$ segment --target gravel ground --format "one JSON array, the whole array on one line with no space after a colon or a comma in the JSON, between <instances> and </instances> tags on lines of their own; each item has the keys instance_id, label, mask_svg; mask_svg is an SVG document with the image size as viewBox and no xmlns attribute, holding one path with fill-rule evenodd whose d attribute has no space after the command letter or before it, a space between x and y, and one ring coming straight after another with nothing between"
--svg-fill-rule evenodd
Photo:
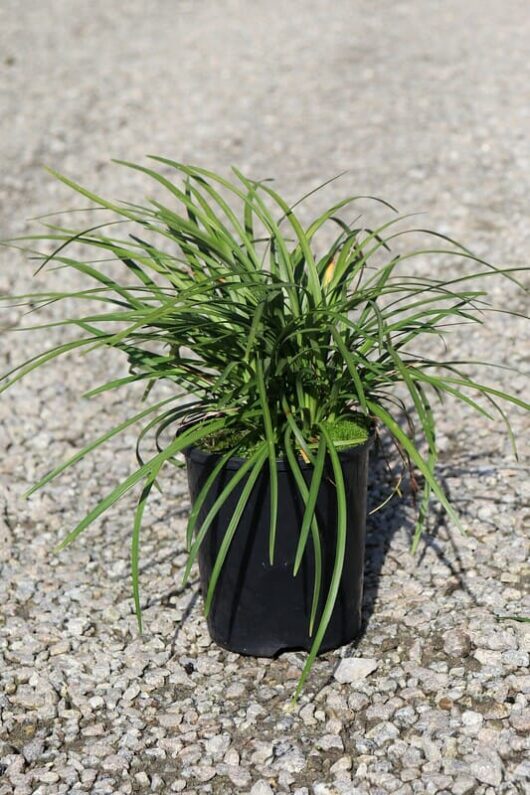
<instances>
[{"instance_id":1,"label":"gravel ground","mask_svg":"<svg viewBox=\"0 0 530 795\"><path fill-rule=\"evenodd\" d=\"M369 520L364 635L354 647L320 657L297 710L284 709L304 661L298 653L271 660L244 659L211 645L194 587L179 589L187 498L183 475L166 478L165 494L151 504L144 533L142 578L147 636L138 638L132 613L128 567L131 498L57 558L49 550L98 496L133 467L132 434L25 503L20 494L51 465L120 419L123 400L138 401L139 391L78 402L80 392L124 370L120 358L97 354L63 361L17 385L0 403L1 474L0 579L0 795L175 792L322 795L408 793L530 793L530 624L496 620L498 615L530 614L528 551L528 420L514 411L514 427L521 440L520 461L515 462L501 429L454 407L439 411L442 449L441 474L470 531L464 538L433 514L431 535L414 559L408 551L412 506L392 504ZM40 169L47 163L110 195L135 200L141 177L106 163L113 156L139 161L149 151L226 170L233 162L254 177L273 176L293 198L344 168L350 173L327 190L326 201L350 191L383 195L405 211L428 210L428 224L462 239L499 264L522 263L529 249L530 171L530 17L526 0L336 2L301 0L244 3L233 0L68 1L4 0L0 9L0 196L3 237L29 230L25 219L72 203L66 191ZM498 314L481 334L455 336L458 353L528 368L528 323ZM0 291L30 290L31 266L15 253L1 253ZM54 330L44 340L15 333L2 338L2 359L18 362L62 337ZM498 283L494 297L519 311L528 309L521 294ZM501 369L497 382L522 394L529 386L523 377ZM34 287L77 284L75 276L42 273ZM0 323L16 327L21 315L9 309Z\"/></svg>"}]
</instances>

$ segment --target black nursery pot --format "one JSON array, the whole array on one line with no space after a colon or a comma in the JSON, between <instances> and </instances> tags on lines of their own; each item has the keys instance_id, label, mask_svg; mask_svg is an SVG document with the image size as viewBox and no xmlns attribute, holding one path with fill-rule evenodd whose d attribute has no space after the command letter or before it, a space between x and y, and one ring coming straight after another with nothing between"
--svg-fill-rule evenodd
<instances>
[{"instance_id":1,"label":"black nursery pot","mask_svg":"<svg viewBox=\"0 0 530 795\"><path fill-rule=\"evenodd\" d=\"M209 634L217 644L233 652L260 657L271 657L282 651L310 648L309 623L313 592L314 574L313 545L309 536L303 560L297 575L293 577L293 567L304 510L303 502L287 461L277 460L279 509L274 564L269 564L269 472L265 465L250 495L221 571L208 619ZM373 436L367 442L339 453L347 494L347 536L344 566L335 607L321 646L322 651L334 649L352 641L360 631L365 539L368 458ZM327 459L316 508L322 547L322 582L320 615L330 583L335 557L337 507L331 465ZM201 545L198 558L202 593L206 594L209 580L222 539L245 482L244 477L224 503ZM185 450L190 495L193 504L219 456L191 447ZM199 527L228 480L243 463L243 459L234 458L229 460L214 482L198 516ZM310 483L313 467L300 462L305 480Z\"/></svg>"}]
</instances>

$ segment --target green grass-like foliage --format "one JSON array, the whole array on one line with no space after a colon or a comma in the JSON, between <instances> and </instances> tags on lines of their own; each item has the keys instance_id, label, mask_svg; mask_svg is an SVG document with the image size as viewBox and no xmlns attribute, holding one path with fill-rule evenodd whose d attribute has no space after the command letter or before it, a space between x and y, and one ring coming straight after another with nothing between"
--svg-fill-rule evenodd
<instances>
[{"instance_id":1,"label":"green grass-like foliage","mask_svg":"<svg viewBox=\"0 0 530 795\"><path fill-rule=\"evenodd\" d=\"M177 462L177 454L190 444L208 445L208 437L232 439L190 513L187 534L189 557L185 579L223 499L242 481L243 491L225 536L204 603L210 610L218 576L254 482L263 468L269 472L271 501L270 562L274 560L277 525L277 457L287 458L306 506L294 570L296 574L308 541L315 547L316 573L310 628L314 641L294 697L298 696L317 654L334 605L342 571L348 510L338 450L349 442L348 418L352 411L390 432L401 455L424 484L412 547L417 547L432 497L436 498L454 521L461 525L436 477L437 447L432 400L450 396L489 418L496 410L512 432L500 400L529 410L526 402L467 375L464 363L452 358L441 362L420 354L414 346L421 337L444 337L454 324L482 324L489 307L484 289L470 284L497 275L518 283L514 272L523 268L497 269L445 235L417 229L407 231L425 235L426 245L401 254L393 251L403 235L402 219L390 205L376 198L390 217L375 230L343 218L360 197L348 196L305 225L292 206L265 181L252 181L235 169L230 180L203 169L156 157L154 168L122 163L151 177L167 200L148 199L145 204L109 201L53 171L57 178L109 215L85 230L46 223L44 232L8 244L26 247L45 265L74 269L86 277L88 288L75 292L41 292L16 297L34 310L61 299L75 300L79 313L58 323L77 327L78 338L46 351L5 374L1 390L64 353L109 347L122 351L130 366L130 375L93 388L90 398L133 382L145 383L144 406L46 475L28 493L41 488L91 452L137 422L143 423L137 449L138 467L103 498L58 545L63 549L130 490L139 487L139 497L132 525L132 577L135 607L141 631L139 580L140 527L147 500L165 465ZM314 508L326 457L332 466L337 494L336 559L329 593L321 593L319 530ZM247 450L246 464L235 472L200 528L196 521L209 484L225 460ZM406 272L408 260L434 255L428 277ZM148 403L151 387L162 378L176 387L168 398ZM140 445L151 431L156 435L158 453L144 461ZM442 261L449 256L461 258L460 276L446 277ZM301 457L315 466L309 488L299 470ZM333 241L319 255L316 243L324 230L333 230ZM35 250L38 240L55 243L54 253L46 256ZM178 435L168 432L189 417L197 420Z\"/></svg>"}]
</instances>

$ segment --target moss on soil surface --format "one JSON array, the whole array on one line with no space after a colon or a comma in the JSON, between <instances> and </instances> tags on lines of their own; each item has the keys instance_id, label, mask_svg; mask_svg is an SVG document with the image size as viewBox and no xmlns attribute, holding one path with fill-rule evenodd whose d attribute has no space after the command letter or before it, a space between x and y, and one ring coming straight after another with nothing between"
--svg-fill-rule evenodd
<instances>
[{"instance_id":1,"label":"moss on soil surface","mask_svg":"<svg viewBox=\"0 0 530 795\"><path fill-rule=\"evenodd\" d=\"M336 447L341 449L357 446L367 441L370 433L370 420L362 415L354 415L350 418L342 418L326 425L327 430ZM203 439L198 445L203 450L214 453L224 453L240 444L248 432L244 429L232 429L228 430L222 430ZM262 439L257 439L254 435L242 445L237 454L243 457L247 456L253 452ZM319 440L316 435L310 442L310 448L318 445Z\"/></svg>"}]
</instances>

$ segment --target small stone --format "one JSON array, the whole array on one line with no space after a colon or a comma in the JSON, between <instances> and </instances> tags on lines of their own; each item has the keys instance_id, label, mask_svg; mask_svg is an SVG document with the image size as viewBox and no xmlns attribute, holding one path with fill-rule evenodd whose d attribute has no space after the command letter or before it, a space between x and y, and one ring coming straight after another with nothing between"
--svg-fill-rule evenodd
<instances>
[{"instance_id":1,"label":"small stone","mask_svg":"<svg viewBox=\"0 0 530 795\"><path fill-rule=\"evenodd\" d=\"M486 757L478 758L470 763L470 773L481 782L496 787L500 786L503 777L502 772L502 765L499 757L493 752Z\"/></svg>"},{"instance_id":2,"label":"small stone","mask_svg":"<svg viewBox=\"0 0 530 795\"><path fill-rule=\"evenodd\" d=\"M226 772L228 776L232 782L235 786L240 788L248 786L250 775L247 769L239 766L226 765Z\"/></svg>"},{"instance_id":3,"label":"small stone","mask_svg":"<svg viewBox=\"0 0 530 795\"><path fill-rule=\"evenodd\" d=\"M446 654L452 657L459 658L463 658L468 656L471 650L471 641L469 636L464 632L458 629L447 631L443 638L443 649Z\"/></svg>"},{"instance_id":4,"label":"small stone","mask_svg":"<svg viewBox=\"0 0 530 795\"><path fill-rule=\"evenodd\" d=\"M42 783L48 784L52 784L58 782L60 778L56 772L52 771L47 771L39 774L38 780Z\"/></svg>"},{"instance_id":5,"label":"small stone","mask_svg":"<svg viewBox=\"0 0 530 795\"><path fill-rule=\"evenodd\" d=\"M223 760L227 765L238 766L240 762L240 755L235 748L230 748L226 753Z\"/></svg>"},{"instance_id":6,"label":"small stone","mask_svg":"<svg viewBox=\"0 0 530 795\"><path fill-rule=\"evenodd\" d=\"M178 737L167 737L159 742L159 747L170 754L174 758L179 754L182 749L183 745L182 740Z\"/></svg>"},{"instance_id":7,"label":"small stone","mask_svg":"<svg viewBox=\"0 0 530 795\"><path fill-rule=\"evenodd\" d=\"M203 755L202 749L197 745L190 745L183 748L179 753L179 758L184 766L197 764L201 759Z\"/></svg>"},{"instance_id":8,"label":"small stone","mask_svg":"<svg viewBox=\"0 0 530 795\"><path fill-rule=\"evenodd\" d=\"M297 749L292 749L283 754L276 759L273 766L281 770L286 770L291 773L299 773L305 768L306 764L305 758L301 751Z\"/></svg>"},{"instance_id":9,"label":"small stone","mask_svg":"<svg viewBox=\"0 0 530 795\"><path fill-rule=\"evenodd\" d=\"M107 757L103 760L102 766L105 771L110 772L119 772L128 769L129 764L128 760L124 757L118 754L114 754Z\"/></svg>"},{"instance_id":10,"label":"small stone","mask_svg":"<svg viewBox=\"0 0 530 795\"><path fill-rule=\"evenodd\" d=\"M64 640L58 642L54 644L49 648L49 652L50 656L55 656L65 654L70 651L70 643L68 640Z\"/></svg>"},{"instance_id":11,"label":"small stone","mask_svg":"<svg viewBox=\"0 0 530 795\"><path fill-rule=\"evenodd\" d=\"M313 785L313 789L314 795L334 795L332 790L323 782L319 782Z\"/></svg>"},{"instance_id":12,"label":"small stone","mask_svg":"<svg viewBox=\"0 0 530 795\"><path fill-rule=\"evenodd\" d=\"M469 729L475 732L481 728L483 721L483 715L475 711L467 710L462 715L462 723Z\"/></svg>"},{"instance_id":13,"label":"small stone","mask_svg":"<svg viewBox=\"0 0 530 795\"><path fill-rule=\"evenodd\" d=\"M443 710L449 711L451 710L453 706L453 702L450 698L446 697L442 697L438 702L438 706Z\"/></svg>"},{"instance_id":14,"label":"small stone","mask_svg":"<svg viewBox=\"0 0 530 795\"><path fill-rule=\"evenodd\" d=\"M530 761L523 761L517 766L513 772L513 775L518 778L522 778L530 781Z\"/></svg>"},{"instance_id":15,"label":"small stone","mask_svg":"<svg viewBox=\"0 0 530 795\"><path fill-rule=\"evenodd\" d=\"M401 780L405 783L412 781L421 779L421 774L419 768L408 767L401 770Z\"/></svg>"},{"instance_id":16,"label":"small stone","mask_svg":"<svg viewBox=\"0 0 530 795\"><path fill-rule=\"evenodd\" d=\"M496 666L502 666L502 657L501 652L497 651L492 651L485 649L477 649L474 653L474 658L483 665Z\"/></svg>"},{"instance_id":17,"label":"small stone","mask_svg":"<svg viewBox=\"0 0 530 795\"><path fill-rule=\"evenodd\" d=\"M23 685L18 687L16 694L13 698L13 701L26 710L38 709L44 705L44 698L42 694L32 687L28 685Z\"/></svg>"},{"instance_id":18,"label":"small stone","mask_svg":"<svg viewBox=\"0 0 530 795\"><path fill-rule=\"evenodd\" d=\"M483 715L486 720L490 720L495 719L497 720L506 718L509 714L508 705L496 702L490 702L492 703L487 703L483 706L481 706L481 710Z\"/></svg>"},{"instance_id":19,"label":"small stone","mask_svg":"<svg viewBox=\"0 0 530 795\"><path fill-rule=\"evenodd\" d=\"M368 773L368 766L365 762L361 762L358 766L355 772L355 777L356 777L362 780L363 779L367 777Z\"/></svg>"},{"instance_id":20,"label":"small stone","mask_svg":"<svg viewBox=\"0 0 530 795\"><path fill-rule=\"evenodd\" d=\"M158 719L159 725L165 728L172 729L178 727L182 722L182 715L178 713L166 713L168 714L161 715Z\"/></svg>"},{"instance_id":21,"label":"small stone","mask_svg":"<svg viewBox=\"0 0 530 795\"><path fill-rule=\"evenodd\" d=\"M463 776L455 779L452 788L452 793L455 795L467 795L467 793L471 793L476 787L477 783L476 779L468 776Z\"/></svg>"},{"instance_id":22,"label":"small stone","mask_svg":"<svg viewBox=\"0 0 530 795\"><path fill-rule=\"evenodd\" d=\"M326 725L326 729L329 734L340 734L343 728L342 722L336 718L331 718Z\"/></svg>"},{"instance_id":23,"label":"small stone","mask_svg":"<svg viewBox=\"0 0 530 795\"><path fill-rule=\"evenodd\" d=\"M518 645L516 635L512 628L503 629L499 626L493 628L489 627L478 633L474 636L475 645L479 648L494 651L505 651L509 649L516 649Z\"/></svg>"},{"instance_id":24,"label":"small stone","mask_svg":"<svg viewBox=\"0 0 530 795\"><path fill-rule=\"evenodd\" d=\"M254 740L253 744L254 750L250 758L253 765L259 765L270 762L272 760L274 752L272 743Z\"/></svg>"},{"instance_id":25,"label":"small stone","mask_svg":"<svg viewBox=\"0 0 530 795\"><path fill-rule=\"evenodd\" d=\"M299 714L304 723L309 726L316 725L317 721L315 720L313 716L315 709L314 704L307 704L301 709Z\"/></svg>"},{"instance_id":26,"label":"small stone","mask_svg":"<svg viewBox=\"0 0 530 795\"><path fill-rule=\"evenodd\" d=\"M246 692L246 689L244 685L240 683L234 683L228 687L225 693L225 697L231 699L236 699L244 696Z\"/></svg>"},{"instance_id":27,"label":"small stone","mask_svg":"<svg viewBox=\"0 0 530 795\"><path fill-rule=\"evenodd\" d=\"M67 623L67 628L69 633L76 636L80 636L84 634L91 626L90 622L85 618L71 618Z\"/></svg>"},{"instance_id":28,"label":"small stone","mask_svg":"<svg viewBox=\"0 0 530 795\"><path fill-rule=\"evenodd\" d=\"M206 765L204 766L196 766L192 769L195 777L200 781L204 783L214 778L216 774L215 768L211 766Z\"/></svg>"},{"instance_id":29,"label":"small stone","mask_svg":"<svg viewBox=\"0 0 530 795\"><path fill-rule=\"evenodd\" d=\"M377 669L378 665L378 661L372 658L346 658L342 659L334 673L334 677L339 683L344 684L352 683L360 681L364 679L371 673Z\"/></svg>"},{"instance_id":30,"label":"small stone","mask_svg":"<svg viewBox=\"0 0 530 795\"><path fill-rule=\"evenodd\" d=\"M378 746L381 746L387 742L394 739L399 736L399 731L395 725L386 721L384 721L379 723L366 733L366 737L375 741Z\"/></svg>"},{"instance_id":31,"label":"small stone","mask_svg":"<svg viewBox=\"0 0 530 795\"><path fill-rule=\"evenodd\" d=\"M501 653L502 663L510 667L528 669L530 665L530 656L528 652L521 650L509 650Z\"/></svg>"},{"instance_id":32,"label":"small stone","mask_svg":"<svg viewBox=\"0 0 530 795\"><path fill-rule=\"evenodd\" d=\"M83 784L91 785L95 780L97 776L97 770L90 768L86 768L81 771L80 777Z\"/></svg>"},{"instance_id":33,"label":"small stone","mask_svg":"<svg viewBox=\"0 0 530 795\"><path fill-rule=\"evenodd\" d=\"M422 747L424 751L426 759L430 762L439 762L441 759L441 753L439 748L429 737L425 736L422 740Z\"/></svg>"},{"instance_id":34,"label":"small stone","mask_svg":"<svg viewBox=\"0 0 530 795\"><path fill-rule=\"evenodd\" d=\"M105 732L105 725L102 723L94 723L96 724L91 724L83 728L81 733L85 736L102 736Z\"/></svg>"},{"instance_id":35,"label":"small stone","mask_svg":"<svg viewBox=\"0 0 530 795\"><path fill-rule=\"evenodd\" d=\"M136 684L131 684L125 691L123 695L123 701L133 701L140 692L140 687Z\"/></svg>"},{"instance_id":36,"label":"small stone","mask_svg":"<svg viewBox=\"0 0 530 795\"><path fill-rule=\"evenodd\" d=\"M34 738L33 740L22 747L21 752L24 758L28 763L32 763L38 760L42 753L44 748L44 740L38 738Z\"/></svg>"},{"instance_id":37,"label":"small stone","mask_svg":"<svg viewBox=\"0 0 530 795\"><path fill-rule=\"evenodd\" d=\"M265 780L261 779L253 785L250 791L250 795L274 795L274 791L271 787Z\"/></svg>"},{"instance_id":38,"label":"small stone","mask_svg":"<svg viewBox=\"0 0 530 795\"><path fill-rule=\"evenodd\" d=\"M321 749L326 751L331 749L336 748L340 750L344 750L344 746L340 736L333 734L326 734L319 738L316 743L317 747Z\"/></svg>"},{"instance_id":39,"label":"small stone","mask_svg":"<svg viewBox=\"0 0 530 795\"><path fill-rule=\"evenodd\" d=\"M511 724L515 730L525 733L530 732L530 708L528 709L513 711L512 712L509 719Z\"/></svg>"},{"instance_id":40,"label":"small stone","mask_svg":"<svg viewBox=\"0 0 530 795\"><path fill-rule=\"evenodd\" d=\"M354 712L358 712L364 708L368 705L369 701L368 697L364 693L358 692L352 692L348 697L348 708Z\"/></svg>"},{"instance_id":41,"label":"small stone","mask_svg":"<svg viewBox=\"0 0 530 795\"><path fill-rule=\"evenodd\" d=\"M291 784L295 781L295 777L287 771L280 771L278 779L279 786L289 791Z\"/></svg>"},{"instance_id":42,"label":"small stone","mask_svg":"<svg viewBox=\"0 0 530 795\"><path fill-rule=\"evenodd\" d=\"M333 775L342 776L346 772L351 770L352 766L352 759L349 755L341 757L331 766L330 771Z\"/></svg>"},{"instance_id":43,"label":"small stone","mask_svg":"<svg viewBox=\"0 0 530 795\"><path fill-rule=\"evenodd\" d=\"M205 745L206 752L215 759L219 759L223 757L226 752L227 752L231 742L231 737L227 734L221 734L206 740Z\"/></svg>"},{"instance_id":44,"label":"small stone","mask_svg":"<svg viewBox=\"0 0 530 795\"><path fill-rule=\"evenodd\" d=\"M196 666L198 672L204 675L210 675L219 673L223 670L223 666L219 661L208 657L199 657L197 661Z\"/></svg>"}]
</instances>

